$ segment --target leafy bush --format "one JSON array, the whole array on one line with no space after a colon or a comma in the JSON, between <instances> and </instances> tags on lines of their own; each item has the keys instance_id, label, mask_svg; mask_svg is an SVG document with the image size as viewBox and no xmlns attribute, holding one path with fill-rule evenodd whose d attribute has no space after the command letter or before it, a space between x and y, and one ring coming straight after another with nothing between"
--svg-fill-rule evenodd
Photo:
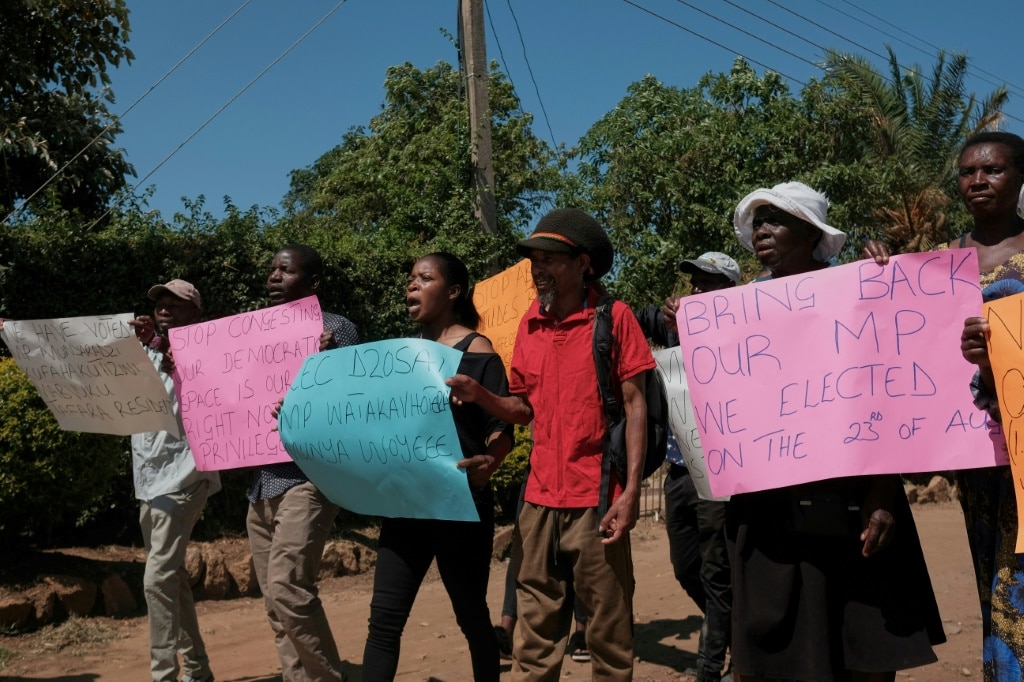
<instances>
[{"instance_id":1,"label":"leafy bush","mask_svg":"<svg viewBox=\"0 0 1024 682\"><path fill-rule=\"evenodd\" d=\"M128 442L124 437L64 431L59 428L53 416L29 380L12 359L4 358L0 360L0 510L0 541L7 542L41 539L50 542L54 530L62 526L72 527L86 522L97 513L118 476L124 476Z\"/></svg>"},{"instance_id":2,"label":"leafy bush","mask_svg":"<svg viewBox=\"0 0 1024 682\"><path fill-rule=\"evenodd\" d=\"M515 426L515 446L491 478L491 485L495 495L495 500L499 508L498 518L500 522L510 523L515 520L517 503L522 483L525 477L533 444L529 428L525 426Z\"/></svg>"}]
</instances>

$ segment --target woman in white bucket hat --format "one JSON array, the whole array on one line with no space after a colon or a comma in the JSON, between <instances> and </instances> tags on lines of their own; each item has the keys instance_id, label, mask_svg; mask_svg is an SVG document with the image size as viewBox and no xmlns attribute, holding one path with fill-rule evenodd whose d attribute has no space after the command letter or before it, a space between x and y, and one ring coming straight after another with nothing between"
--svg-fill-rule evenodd
<instances>
[{"instance_id":1,"label":"woman in white bucket hat","mask_svg":"<svg viewBox=\"0 0 1024 682\"><path fill-rule=\"evenodd\" d=\"M877 475L832 479L732 496L727 511L727 532L733 583L732 664L744 682L775 680L850 680L854 682L894 681L896 671L936 661L931 645L945 641L943 630L915 525L898 475ZM825 195L799 182L789 182L751 192L738 203L733 222L740 243L755 254L772 279L802 274L827 267L845 244L845 234L827 223L828 200ZM865 247L865 254L885 263L877 243Z\"/></svg>"},{"instance_id":2,"label":"woman in white bucket hat","mask_svg":"<svg viewBox=\"0 0 1024 682\"><path fill-rule=\"evenodd\" d=\"M787 182L768 188L756 189L741 200L734 213L734 227L741 244L756 255L765 267L773 270L780 265L784 270L795 267L807 270L825 267L830 259L839 253L847 239L845 233L825 222L829 203L825 195L800 182ZM793 262L779 262L780 255L773 249L767 232L758 228L772 225L786 227L792 233L793 243L801 247L790 254ZM761 258L763 253L767 262Z\"/></svg>"}]
</instances>

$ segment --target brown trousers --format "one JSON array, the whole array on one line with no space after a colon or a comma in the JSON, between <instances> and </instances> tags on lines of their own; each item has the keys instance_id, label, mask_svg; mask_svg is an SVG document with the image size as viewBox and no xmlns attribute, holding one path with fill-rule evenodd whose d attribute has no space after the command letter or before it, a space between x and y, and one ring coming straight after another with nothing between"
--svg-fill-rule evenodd
<instances>
[{"instance_id":1,"label":"brown trousers","mask_svg":"<svg viewBox=\"0 0 1024 682\"><path fill-rule=\"evenodd\" d=\"M573 602L565 597L570 581L588 616L586 637L591 656L593 680L631 681L633 673L632 599L634 584L630 543L628 534L615 544L602 545L597 533L598 519L596 509L554 509L525 502L519 517L517 529L522 543L522 559L517 577L517 594L519 615L514 634L512 679L517 682L558 681L572 621Z\"/></svg>"}]
</instances>

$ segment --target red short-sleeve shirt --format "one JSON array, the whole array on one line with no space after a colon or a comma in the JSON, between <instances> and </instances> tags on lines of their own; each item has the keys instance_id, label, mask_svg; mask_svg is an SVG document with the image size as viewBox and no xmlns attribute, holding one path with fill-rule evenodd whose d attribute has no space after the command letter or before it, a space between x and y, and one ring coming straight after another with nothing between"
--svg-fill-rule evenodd
<instances>
[{"instance_id":1,"label":"red short-sleeve shirt","mask_svg":"<svg viewBox=\"0 0 1024 682\"><path fill-rule=\"evenodd\" d=\"M534 443L525 499L531 503L556 508L581 508L598 506L605 419L599 395L592 346L593 316L598 297L591 289L585 305L560 321L542 313L536 300L520 322L511 364L510 393L523 395L533 408L532 436ZM656 366L643 332L629 307L617 300L612 307L613 333L617 343L612 355L612 374L621 382ZM611 500L621 493L621 485L614 480Z\"/></svg>"}]
</instances>

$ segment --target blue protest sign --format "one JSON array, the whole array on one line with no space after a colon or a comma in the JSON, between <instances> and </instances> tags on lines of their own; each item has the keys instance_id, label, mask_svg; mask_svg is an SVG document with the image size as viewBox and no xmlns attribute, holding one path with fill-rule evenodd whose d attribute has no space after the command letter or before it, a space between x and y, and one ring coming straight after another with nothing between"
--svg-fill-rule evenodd
<instances>
[{"instance_id":1,"label":"blue protest sign","mask_svg":"<svg viewBox=\"0 0 1024 682\"><path fill-rule=\"evenodd\" d=\"M443 380L455 374L463 353L438 343L417 339L394 339L332 350L308 356L286 395L278 420L282 445L313 483L333 502L358 513L376 516L479 521L464 471L455 466L463 457L450 408L449 391Z\"/></svg>"}]
</instances>

